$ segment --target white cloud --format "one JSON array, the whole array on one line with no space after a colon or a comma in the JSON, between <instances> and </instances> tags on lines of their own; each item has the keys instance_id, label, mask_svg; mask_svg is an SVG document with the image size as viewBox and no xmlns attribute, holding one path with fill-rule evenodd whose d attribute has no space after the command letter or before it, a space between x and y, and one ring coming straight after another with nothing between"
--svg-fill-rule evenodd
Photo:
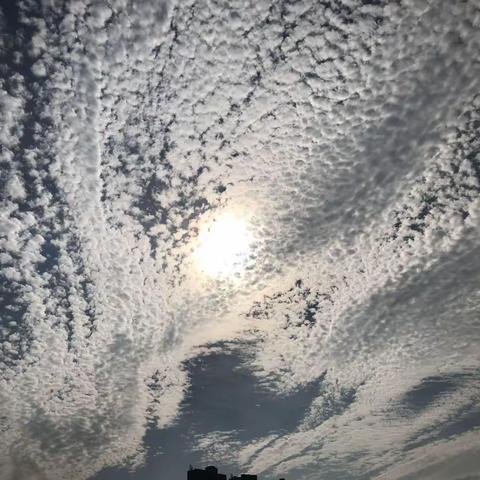
<instances>
[{"instance_id":1,"label":"white cloud","mask_svg":"<svg viewBox=\"0 0 480 480\"><path fill-rule=\"evenodd\" d=\"M42 6L43 20L31 20L33 36L24 46L5 40L11 54L29 65L36 78L12 65L0 84L2 162L8 165L0 224L2 281L8 283L5 315L0 327L0 478L86 478L107 465L142 461L144 430L151 419L161 428L174 422L188 379L181 362L195 354L197 343L241 336L244 329L261 343L252 365L259 377L284 394L326 375L324 392L315 400L298 429L284 437L272 435L236 449L238 463L256 470L286 472L325 462L325 473L342 463L353 471L404 478L423 468L425 479L435 475L435 457L452 448L463 456L475 431L450 440L432 440L434 446L401 451L415 435L438 426L479 393L472 380L413 419L402 416L398 400L428 376L456 374L478 368L476 319L478 315L479 121L478 6L474 0L458 3L413 1L377 6L344 0L321 6L302 1L291 4L230 2L221 8L210 2L92 2L85 0ZM229 210L243 212L254 235L255 266L232 282L199 277L190 256L199 224ZM344 410L329 417L327 409L341 406ZM198 440L205 451L210 451L208 438ZM417 462L426 454L429 466Z\"/></svg>"}]
</instances>

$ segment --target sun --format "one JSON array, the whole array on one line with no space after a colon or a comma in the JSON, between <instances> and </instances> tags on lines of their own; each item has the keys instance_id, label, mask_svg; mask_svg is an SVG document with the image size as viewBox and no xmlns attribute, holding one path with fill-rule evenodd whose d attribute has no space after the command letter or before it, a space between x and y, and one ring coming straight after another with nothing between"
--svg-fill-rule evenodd
<instances>
[{"instance_id":1,"label":"sun","mask_svg":"<svg viewBox=\"0 0 480 480\"><path fill-rule=\"evenodd\" d=\"M198 239L198 247L195 252L196 261L201 271L210 276L215 277L224 277L238 275L245 267L251 252L252 236L245 221L238 217L226 214L205 225L201 228Z\"/></svg>"}]
</instances>

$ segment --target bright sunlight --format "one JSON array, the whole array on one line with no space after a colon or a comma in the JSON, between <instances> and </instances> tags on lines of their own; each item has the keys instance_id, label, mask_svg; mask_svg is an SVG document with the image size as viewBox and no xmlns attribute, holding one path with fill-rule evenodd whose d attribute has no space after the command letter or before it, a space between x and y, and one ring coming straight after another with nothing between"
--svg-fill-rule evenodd
<instances>
[{"instance_id":1,"label":"bright sunlight","mask_svg":"<svg viewBox=\"0 0 480 480\"><path fill-rule=\"evenodd\" d=\"M241 219L231 215L224 215L204 226L199 235L199 245L195 253L200 269L209 276L220 276L224 277L234 275L239 273L244 269L250 253L252 238L245 222Z\"/></svg>"}]
</instances>

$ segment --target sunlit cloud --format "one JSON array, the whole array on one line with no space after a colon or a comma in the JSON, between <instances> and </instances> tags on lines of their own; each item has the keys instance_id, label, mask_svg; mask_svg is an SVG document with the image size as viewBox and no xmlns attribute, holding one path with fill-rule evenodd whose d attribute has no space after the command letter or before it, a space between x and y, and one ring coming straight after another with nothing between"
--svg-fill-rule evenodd
<instances>
[{"instance_id":1,"label":"sunlit cloud","mask_svg":"<svg viewBox=\"0 0 480 480\"><path fill-rule=\"evenodd\" d=\"M206 274L215 277L229 277L241 274L249 262L253 237L245 221L241 218L226 214L223 215L206 224L201 227L198 239L198 246L194 253L198 268Z\"/></svg>"},{"instance_id":2,"label":"sunlit cloud","mask_svg":"<svg viewBox=\"0 0 480 480\"><path fill-rule=\"evenodd\" d=\"M480 437L472 417L479 393L478 370L480 179L478 127L480 123L479 5L476 0L456 2L332 0L320 2L231 1L218 6L215 2L144 0L17 2L18 8L0 8L0 118L1 200L0 223L0 479L85 480L110 465L142 466L148 456L147 429L164 429L182 421L183 402L193 380L188 375L188 362L226 339L248 347L247 367L273 398L283 398L316 386L290 431L269 430L247 441L232 429L194 436L207 457L222 442L221 454L269 480L277 477L334 480L346 472L358 478L434 478L443 467L455 478L446 464L449 450L465 459L464 470L455 462L459 480L477 469L472 445Z\"/></svg>"}]
</instances>

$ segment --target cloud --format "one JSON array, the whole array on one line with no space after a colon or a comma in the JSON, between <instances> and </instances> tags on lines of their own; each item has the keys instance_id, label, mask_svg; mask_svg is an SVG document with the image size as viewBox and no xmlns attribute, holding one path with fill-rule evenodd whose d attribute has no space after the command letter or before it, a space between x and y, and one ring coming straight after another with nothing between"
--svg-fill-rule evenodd
<instances>
[{"instance_id":1,"label":"cloud","mask_svg":"<svg viewBox=\"0 0 480 480\"><path fill-rule=\"evenodd\" d=\"M146 426L167 427L175 420L189 380L182 363L198 353L197 345L226 338L253 339L257 346L251 367L260 380L282 395L324 377L323 388L296 429L286 435L272 434L235 449L238 463L257 471L312 475L308 468L321 468L326 479L343 468L358 475L429 478L456 466L442 458L450 451L465 459L460 476L474 475L471 445L479 432L473 428L450 437L439 427L460 412L468 412L478 393L477 319L478 315L479 123L478 6L473 0L459 3L413 1L374 4L352 0L313 3L231 2L221 7L212 2L109 1L69 1L60 5L19 2L17 11L3 11L0 26L18 23L20 34L2 33L5 66L0 83L2 177L0 373L0 478L87 478L108 465L143 462ZM220 282L197 275L191 253L200 225L230 210L243 215L253 233L255 265L236 281ZM417 411L405 400L430 378L457 379L430 404ZM199 439L200 447L209 452L209 437ZM225 432L212 432L226 441Z\"/></svg>"}]
</instances>

